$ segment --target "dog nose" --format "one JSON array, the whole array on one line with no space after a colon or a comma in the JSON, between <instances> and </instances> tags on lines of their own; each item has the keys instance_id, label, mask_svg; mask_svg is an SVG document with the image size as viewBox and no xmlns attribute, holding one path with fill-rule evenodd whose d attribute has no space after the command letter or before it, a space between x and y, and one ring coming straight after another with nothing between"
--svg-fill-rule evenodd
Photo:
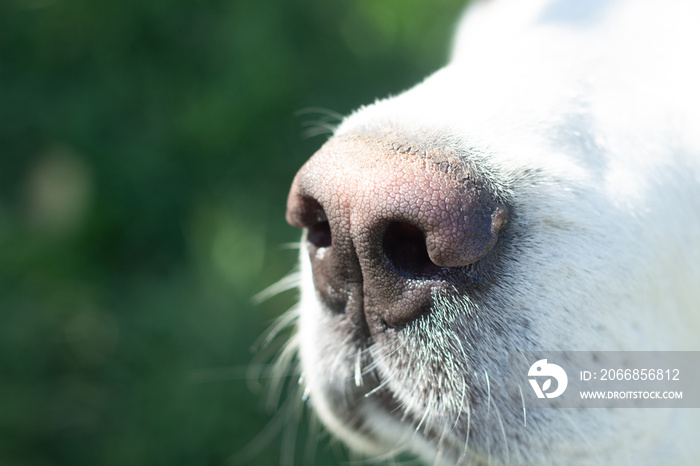
<instances>
[{"instance_id":1,"label":"dog nose","mask_svg":"<svg viewBox=\"0 0 700 466\"><path fill-rule=\"evenodd\" d=\"M462 277L464 269L483 258L494 246L507 217L505 205L496 201L491 193L458 158L439 152L362 136L355 135L331 139L300 170L293 181L287 204L287 221L293 226L307 229L306 237L316 290L323 303L333 312L346 313L360 327L373 334L391 327L401 327L429 310L434 296L448 286L451 278Z\"/></svg>"}]
</instances>

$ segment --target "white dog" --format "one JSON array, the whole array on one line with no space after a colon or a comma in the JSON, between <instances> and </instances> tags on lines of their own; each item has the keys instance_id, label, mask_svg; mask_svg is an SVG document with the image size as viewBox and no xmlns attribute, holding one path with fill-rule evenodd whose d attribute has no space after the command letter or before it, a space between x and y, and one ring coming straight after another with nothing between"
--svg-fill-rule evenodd
<instances>
[{"instance_id":1,"label":"white dog","mask_svg":"<svg viewBox=\"0 0 700 466\"><path fill-rule=\"evenodd\" d=\"M353 449L372 456L411 450L430 464L700 464L700 415L693 409L551 409L526 412L508 401L505 362L510 352L534 350L700 350L700 9L694 1L609 0L488 0L474 4L461 22L450 64L407 92L360 109L344 121L327 144L299 171L290 193L287 218L293 225L307 229L302 254L302 292L297 343L309 401L326 426Z\"/></svg>"}]
</instances>

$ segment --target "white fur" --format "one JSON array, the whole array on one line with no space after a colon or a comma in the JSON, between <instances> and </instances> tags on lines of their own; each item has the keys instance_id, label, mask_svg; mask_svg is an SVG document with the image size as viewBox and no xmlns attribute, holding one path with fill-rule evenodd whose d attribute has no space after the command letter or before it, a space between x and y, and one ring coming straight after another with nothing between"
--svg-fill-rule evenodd
<instances>
[{"instance_id":1,"label":"white fur","mask_svg":"<svg viewBox=\"0 0 700 466\"><path fill-rule=\"evenodd\" d=\"M302 252L303 280L299 337L303 371L312 404L329 429L355 449L371 455L405 448L437 463L592 464L699 464L699 410L550 410L523 423L522 413L506 411L498 394L503 382L485 355L473 366L457 353L475 351L457 329L468 328L461 316L469 312L490 320L526 314L538 332L538 350L700 350L700 8L692 1L610 0L489 0L473 5L461 22L451 63L408 92L361 109L342 122L335 135L392 127L409 134L443 138L471 151L471 158L506 194L518 216L509 227L526 231L513 254L507 257L507 274L490 290L487 305L473 310L468 298L436 300L432 314L389 340L379 340L362 354L413 419L423 419L421 429L384 411L355 381L357 350L343 341L337 323L316 299L306 254ZM465 380L458 371L491 374L488 385L493 401L489 414L472 420L473 448L443 423L459 410L466 417L469 405L458 400ZM392 351L394 342L422 356L410 373L398 372ZM337 399L347 400L370 432L358 433L342 416ZM433 354L456 372L436 379L427 364ZM421 439L425 428L444 432L440 445ZM512 323L512 345L528 346L527 336ZM499 339L479 333L482 348L499 349ZM435 400L415 396L419 388L427 388ZM451 449L463 452L462 457L441 453ZM415 341L423 325L427 338ZM330 392L344 391L336 400ZM445 388L432 388L439 380Z\"/></svg>"}]
</instances>

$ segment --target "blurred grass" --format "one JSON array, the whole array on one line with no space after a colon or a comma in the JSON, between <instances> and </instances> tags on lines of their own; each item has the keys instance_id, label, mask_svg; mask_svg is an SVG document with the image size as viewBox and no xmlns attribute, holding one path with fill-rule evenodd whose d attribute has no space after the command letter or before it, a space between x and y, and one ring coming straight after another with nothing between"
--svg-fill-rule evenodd
<instances>
[{"instance_id":1,"label":"blurred grass","mask_svg":"<svg viewBox=\"0 0 700 466\"><path fill-rule=\"evenodd\" d=\"M336 464L345 457L342 448L326 441L324 434L307 434L307 421L283 418L283 432L254 443L274 414L264 408L265 381L260 387L245 377L255 339L295 300L291 291L256 306L250 298L294 268L296 252L282 246L298 239L299 233L284 223L285 195L296 169L323 143L325 136L304 138L306 123L327 120L323 113L297 111L319 107L344 114L362 104L409 87L445 62L449 42L462 0L292 0L122 0L116 3L84 0L6 0L0 3L0 465L215 465ZM237 453L260 444L245 461Z\"/></svg>"}]
</instances>

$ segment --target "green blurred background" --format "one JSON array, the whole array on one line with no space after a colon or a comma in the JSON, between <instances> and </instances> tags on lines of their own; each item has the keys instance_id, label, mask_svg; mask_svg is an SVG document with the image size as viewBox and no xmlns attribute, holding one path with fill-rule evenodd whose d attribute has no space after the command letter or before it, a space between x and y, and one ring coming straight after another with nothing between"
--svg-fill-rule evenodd
<instances>
[{"instance_id":1,"label":"green blurred background","mask_svg":"<svg viewBox=\"0 0 700 466\"><path fill-rule=\"evenodd\" d=\"M0 465L214 465L339 464L347 454L325 434L307 430L307 414L289 413L274 420L276 401L264 403L271 380L253 370L267 363L285 335L256 356L256 340L296 299L292 290L256 305L252 297L293 270L297 252L285 245L297 241L300 233L284 223L285 196L295 171L328 137L319 130L360 105L407 88L443 64L463 0L249 0L1 0L0 5ZM295 376L281 380L288 386L281 398L299 406Z\"/></svg>"}]
</instances>

